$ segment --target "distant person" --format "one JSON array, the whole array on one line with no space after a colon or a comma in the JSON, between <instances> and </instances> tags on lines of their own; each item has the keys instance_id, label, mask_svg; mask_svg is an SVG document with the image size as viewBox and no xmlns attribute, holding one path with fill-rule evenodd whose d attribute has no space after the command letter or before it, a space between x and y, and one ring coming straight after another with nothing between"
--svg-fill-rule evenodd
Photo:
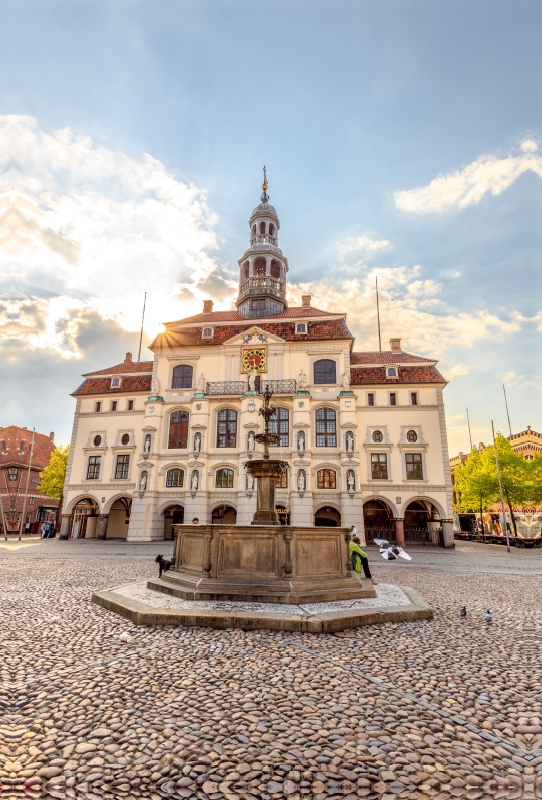
<instances>
[{"instance_id":1,"label":"distant person","mask_svg":"<svg viewBox=\"0 0 542 800\"><path fill-rule=\"evenodd\" d=\"M192 521L192 524L197 525L199 524L199 518L195 517Z\"/></svg>"},{"instance_id":2,"label":"distant person","mask_svg":"<svg viewBox=\"0 0 542 800\"><path fill-rule=\"evenodd\" d=\"M47 525L45 522L41 525L40 532L40 536L42 539L47 538Z\"/></svg>"},{"instance_id":3,"label":"distant person","mask_svg":"<svg viewBox=\"0 0 542 800\"><path fill-rule=\"evenodd\" d=\"M361 573L362 567L365 578L370 579L374 585L378 585L376 581L372 577L369 567L367 554L360 547L361 542L359 537L356 534L349 543L349 552L353 568L357 573Z\"/></svg>"},{"instance_id":4,"label":"distant person","mask_svg":"<svg viewBox=\"0 0 542 800\"><path fill-rule=\"evenodd\" d=\"M25 535L30 535L31 533L32 523L29 521L27 521L25 525L25 530L24 528Z\"/></svg>"}]
</instances>

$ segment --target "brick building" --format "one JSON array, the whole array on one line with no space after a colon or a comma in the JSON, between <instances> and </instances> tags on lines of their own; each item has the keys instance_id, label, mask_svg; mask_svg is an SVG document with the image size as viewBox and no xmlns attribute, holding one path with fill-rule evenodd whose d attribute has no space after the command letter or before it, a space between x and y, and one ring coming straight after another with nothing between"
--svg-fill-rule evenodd
<instances>
[{"instance_id":1,"label":"brick building","mask_svg":"<svg viewBox=\"0 0 542 800\"><path fill-rule=\"evenodd\" d=\"M4 525L8 533L18 533L21 525L29 521L33 524L32 532L37 532L42 522L56 521L59 501L45 496L37 489L40 481L39 473L46 467L55 448L53 431L47 436L36 431L32 448L32 432L25 427L12 425L0 428L0 523L3 533Z\"/></svg>"}]
</instances>

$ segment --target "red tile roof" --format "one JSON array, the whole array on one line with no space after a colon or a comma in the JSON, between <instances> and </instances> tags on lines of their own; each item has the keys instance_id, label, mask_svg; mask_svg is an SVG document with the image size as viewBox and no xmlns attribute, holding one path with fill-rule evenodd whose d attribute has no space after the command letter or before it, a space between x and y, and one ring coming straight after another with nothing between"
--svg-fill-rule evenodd
<instances>
[{"instance_id":1,"label":"red tile roof","mask_svg":"<svg viewBox=\"0 0 542 800\"><path fill-rule=\"evenodd\" d=\"M30 461L30 447L32 440L32 430L14 425L0 428L0 466L15 465L28 466ZM56 447L50 436L36 432L34 436L34 444L32 460L32 470L43 470L49 462L50 456ZM0 491L6 491L4 486ZM22 440L25 440L21 448Z\"/></svg>"},{"instance_id":2,"label":"red tile roof","mask_svg":"<svg viewBox=\"0 0 542 800\"><path fill-rule=\"evenodd\" d=\"M261 324L262 320L258 319L248 319L240 314L236 311L231 310L229 311L219 311L207 313L201 313L176 321L165 323L168 326L172 326L190 323L206 323L213 324L221 322L239 322L248 323L252 326ZM325 316L337 316L337 314L310 307L291 307L282 312L263 319L268 320L308 317Z\"/></svg>"},{"instance_id":3,"label":"red tile roof","mask_svg":"<svg viewBox=\"0 0 542 800\"><path fill-rule=\"evenodd\" d=\"M319 321L311 321L307 322L308 334L295 334L295 323L287 322L271 322L251 321L248 325L246 319L243 325L232 325L215 327L213 339L202 339L202 328L198 327L173 330L169 329L160 334L156 338L149 346L150 350L161 349L171 349L189 346L214 346L222 344L233 337L254 328L255 324L260 328L287 341L308 341L349 340L353 339L343 318L337 318Z\"/></svg>"},{"instance_id":4,"label":"red tile roof","mask_svg":"<svg viewBox=\"0 0 542 800\"><path fill-rule=\"evenodd\" d=\"M104 394L113 394L143 392L150 393L151 387L151 374L144 375L128 376L123 378L122 383L120 387L111 387L111 378L95 378L91 377L86 379L73 394L73 396Z\"/></svg>"},{"instance_id":5,"label":"red tile roof","mask_svg":"<svg viewBox=\"0 0 542 800\"><path fill-rule=\"evenodd\" d=\"M447 382L435 367L426 365L427 366L404 366L398 368L399 378L387 378L385 367L355 367L351 368L351 385L357 385L388 384L388 385L430 383L439 383L444 384Z\"/></svg>"},{"instance_id":6,"label":"red tile roof","mask_svg":"<svg viewBox=\"0 0 542 800\"><path fill-rule=\"evenodd\" d=\"M425 363L432 364L436 363L434 359L428 359L411 354L402 352L383 351L381 352L352 352L350 356L350 361L351 365L405 364L414 363Z\"/></svg>"},{"instance_id":7,"label":"red tile roof","mask_svg":"<svg viewBox=\"0 0 542 800\"><path fill-rule=\"evenodd\" d=\"M126 362L104 369L89 373L83 374L83 377L86 377L102 375L112 375L119 374L126 375L144 373L152 373L153 365L153 361L137 362Z\"/></svg>"}]
</instances>

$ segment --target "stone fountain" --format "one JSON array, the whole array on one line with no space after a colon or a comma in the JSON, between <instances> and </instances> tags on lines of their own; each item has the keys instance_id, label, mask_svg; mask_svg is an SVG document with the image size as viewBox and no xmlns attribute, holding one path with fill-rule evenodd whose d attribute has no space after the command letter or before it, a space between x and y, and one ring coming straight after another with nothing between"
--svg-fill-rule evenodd
<instances>
[{"instance_id":1,"label":"stone fountain","mask_svg":"<svg viewBox=\"0 0 542 800\"><path fill-rule=\"evenodd\" d=\"M269 427L270 419L276 413L276 408L270 404L272 393L267 385L264 396L264 402L258 413L264 417L264 433L255 435L255 440L264 447L263 459L246 462L244 466L249 474L257 479L257 510L254 515L252 525L271 525L275 526L280 524L279 518L275 508L275 492L277 479L287 470L287 463L279 460L271 460L269 454L269 445L278 443L280 437L275 433L270 432Z\"/></svg>"}]
</instances>

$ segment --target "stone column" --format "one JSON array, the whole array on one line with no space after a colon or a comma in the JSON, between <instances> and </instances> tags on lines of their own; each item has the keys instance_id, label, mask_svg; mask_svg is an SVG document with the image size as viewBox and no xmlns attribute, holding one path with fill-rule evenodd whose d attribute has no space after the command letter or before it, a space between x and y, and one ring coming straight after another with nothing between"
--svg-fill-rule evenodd
<instances>
[{"instance_id":1,"label":"stone column","mask_svg":"<svg viewBox=\"0 0 542 800\"><path fill-rule=\"evenodd\" d=\"M404 530L404 518L395 518L396 532L396 545L403 547L405 543Z\"/></svg>"},{"instance_id":2,"label":"stone column","mask_svg":"<svg viewBox=\"0 0 542 800\"><path fill-rule=\"evenodd\" d=\"M61 540L67 540L69 537L69 533L71 518L71 514L63 514L62 516L61 529L60 527L59 538Z\"/></svg>"},{"instance_id":3,"label":"stone column","mask_svg":"<svg viewBox=\"0 0 542 800\"><path fill-rule=\"evenodd\" d=\"M108 519L109 515L107 514L100 514L98 526L97 539L106 539L108 523Z\"/></svg>"},{"instance_id":4,"label":"stone column","mask_svg":"<svg viewBox=\"0 0 542 800\"><path fill-rule=\"evenodd\" d=\"M443 543L445 548L454 548L455 546L453 531L453 519L441 519L442 528L443 532Z\"/></svg>"}]
</instances>

